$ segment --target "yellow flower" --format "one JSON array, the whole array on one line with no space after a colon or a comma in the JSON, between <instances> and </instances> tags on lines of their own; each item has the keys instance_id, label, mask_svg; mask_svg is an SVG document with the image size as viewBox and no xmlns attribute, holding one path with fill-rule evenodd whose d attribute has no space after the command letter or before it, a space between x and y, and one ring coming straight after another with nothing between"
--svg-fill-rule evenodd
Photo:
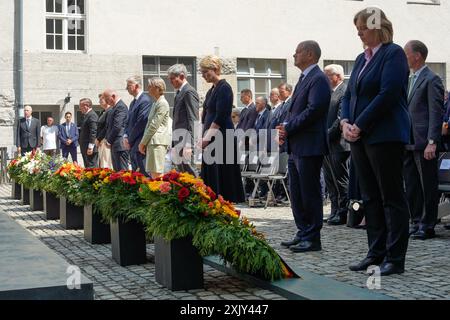
<instances>
[{"instance_id":1,"label":"yellow flower","mask_svg":"<svg viewBox=\"0 0 450 320\"><path fill-rule=\"evenodd\" d=\"M166 182L162 181L158 180L160 181L151 181L147 184L150 190L150 191L155 192L161 191L159 189L159 187L164 183Z\"/></svg>"},{"instance_id":2,"label":"yellow flower","mask_svg":"<svg viewBox=\"0 0 450 320\"><path fill-rule=\"evenodd\" d=\"M93 173L89 171L85 173L86 178L90 180L91 178L92 180L93 174Z\"/></svg>"},{"instance_id":3,"label":"yellow flower","mask_svg":"<svg viewBox=\"0 0 450 320\"><path fill-rule=\"evenodd\" d=\"M106 184L107 184L111 181L109 181L109 177L105 177L107 178L103 179L103 183Z\"/></svg>"}]
</instances>

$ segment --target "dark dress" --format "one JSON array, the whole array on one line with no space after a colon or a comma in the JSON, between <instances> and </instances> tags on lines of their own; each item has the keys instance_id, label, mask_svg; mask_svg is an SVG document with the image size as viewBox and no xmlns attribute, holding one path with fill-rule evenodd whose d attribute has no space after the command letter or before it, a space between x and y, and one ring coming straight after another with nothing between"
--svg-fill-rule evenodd
<instances>
[{"instance_id":1,"label":"dark dress","mask_svg":"<svg viewBox=\"0 0 450 320\"><path fill-rule=\"evenodd\" d=\"M220 126L220 130L224 142L219 150L210 149L215 145L214 140L204 149L202 163L201 176L206 185L210 186L216 193L222 195L224 199L232 202L239 203L244 202L245 198L240 171L240 167L237 161L237 149L234 135L229 133L227 138L226 129L234 131L233 123L231 119L231 115L233 100L233 94L231 86L223 79L219 81L216 87L213 86L207 93L203 107L203 113L202 120L204 133L208 130L213 122ZM205 154L211 154L215 160L213 163L205 163ZM227 158L227 145L228 151L234 153ZM230 157L234 161L225 161Z\"/></svg>"}]
</instances>

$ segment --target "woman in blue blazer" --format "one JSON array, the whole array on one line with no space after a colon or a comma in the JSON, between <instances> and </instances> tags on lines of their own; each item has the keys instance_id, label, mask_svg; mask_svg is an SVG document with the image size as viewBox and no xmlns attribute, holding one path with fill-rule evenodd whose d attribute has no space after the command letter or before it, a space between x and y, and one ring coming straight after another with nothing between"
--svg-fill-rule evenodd
<instances>
[{"instance_id":1,"label":"woman in blue blazer","mask_svg":"<svg viewBox=\"0 0 450 320\"><path fill-rule=\"evenodd\" d=\"M358 35L364 44L365 51L357 57L342 104L342 116L341 125L344 137L351 143L351 151L359 181L365 209L369 249L367 257L357 264L350 266L353 271L364 271L371 265L380 265L381 275L385 275L403 273L408 242L409 220L409 213L403 186L403 168L404 146L409 142L410 128L411 124L407 108L407 90L409 70L405 53L401 47L393 43L393 28L383 11L377 8L367 8L357 13L354 18L354 23L358 31Z\"/></svg>"}]
</instances>

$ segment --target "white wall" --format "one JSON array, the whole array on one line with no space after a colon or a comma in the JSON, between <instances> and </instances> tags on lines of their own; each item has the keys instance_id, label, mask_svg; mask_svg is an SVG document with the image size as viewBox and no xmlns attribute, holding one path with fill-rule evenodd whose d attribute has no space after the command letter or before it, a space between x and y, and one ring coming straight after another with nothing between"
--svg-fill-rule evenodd
<instances>
[{"instance_id":1,"label":"white wall","mask_svg":"<svg viewBox=\"0 0 450 320\"><path fill-rule=\"evenodd\" d=\"M13 143L13 125L15 117L14 110L14 100L15 100L13 80L14 38L14 1L0 1L0 11L1 15L0 22L0 146L11 146Z\"/></svg>"}]
</instances>

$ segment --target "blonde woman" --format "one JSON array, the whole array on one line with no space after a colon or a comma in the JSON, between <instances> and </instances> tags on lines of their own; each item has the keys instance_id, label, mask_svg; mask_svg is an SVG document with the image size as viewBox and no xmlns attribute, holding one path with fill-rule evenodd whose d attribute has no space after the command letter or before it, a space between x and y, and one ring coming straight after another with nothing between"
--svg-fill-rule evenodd
<instances>
[{"instance_id":1,"label":"blonde woman","mask_svg":"<svg viewBox=\"0 0 450 320\"><path fill-rule=\"evenodd\" d=\"M172 123L170 116L170 109L169 104L165 98L164 94L166 87L164 80L156 77L149 79L148 92L155 102L152 105L145 131L142 139L139 145L139 150L142 154L146 154L146 171L150 174L152 178L159 178L164 172L165 157L167 152L168 147L171 143Z\"/></svg>"},{"instance_id":2,"label":"blonde woman","mask_svg":"<svg viewBox=\"0 0 450 320\"><path fill-rule=\"evenodd\" d=\"M204 150L203 155L207 154L211 154L213 159L206 160L204 155L202 158L201 176L205 183L213 189L217 194L221 194L225 199L237 203L245 202L245 198L240 171L240 167L237 161L237 155L236 144L231 141L226 140L230 138L226 134L227 130L234 130L234 126L231 117L233 101L233 94L231 86L225 80L220 77L222 65L220 58L216 56L207 56L201 60L200 65L202 75L206 82L214 84L207 93L203 107L202 119L203 129L203 138L200 142L200 146ZM215 140L217 135L222 135L222 145L218 147L215 144L210 146L211 142ZM233 152L232 158L234 163L228 163L227 152Z\"/></svg>"}]
</instances>

